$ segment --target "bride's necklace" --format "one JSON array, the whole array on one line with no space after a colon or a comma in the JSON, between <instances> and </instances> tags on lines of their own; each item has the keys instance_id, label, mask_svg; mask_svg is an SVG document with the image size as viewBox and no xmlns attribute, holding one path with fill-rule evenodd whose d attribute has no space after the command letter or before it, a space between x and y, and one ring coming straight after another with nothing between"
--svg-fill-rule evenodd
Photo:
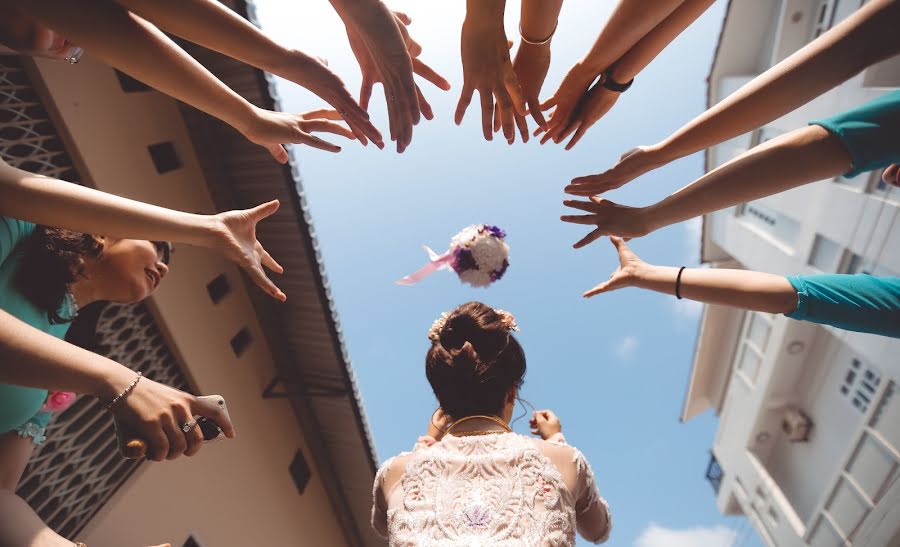
<instances>
[{"instance_id":1,"label":"bride's necklace","mask_svg":"<svg viewBox=\"0 0 900 547\"><path fill-rule=\"evenodd\" d=\"M461 423L475 419L484 419L492 421L499 425L503 429L495 430L483 430L454 433L453 435L458 437L469 436L478 436L496 434L508 433L512 432L511 428L501 420L493 416L485 415L475 415L462 418L454 422L447 427L446 433L450 433L452 429Z\"/></svg>"}]
</instances>

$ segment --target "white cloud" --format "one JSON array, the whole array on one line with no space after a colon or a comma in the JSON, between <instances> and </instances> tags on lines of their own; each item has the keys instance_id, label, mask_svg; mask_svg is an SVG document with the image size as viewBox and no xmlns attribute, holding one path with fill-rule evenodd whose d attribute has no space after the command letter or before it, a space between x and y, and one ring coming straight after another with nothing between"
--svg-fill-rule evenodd
<instances>
[{"instance_id":1,"label":"white cloud","mask_svg":"<svg viewBox=\"0 0 900 547\"><path fill-rule=\"evenodd\" d=\"M621 360L630 360L633 356L637 349L639 344L637 337L633 336L626 336L615 346L615 352Z\"/></svg>"},{"instance_id":2,"label":"white cloud","mask_svg":"<svg viewBox=\"0 0 900 547\"><path fill-rule=\"evenodd\" d=\"M680 300L676 299L672 301L672 309L676 316L678 323L684 323L684 320L692 322L698 320L702 313L703 307L703 303L696 301L684 299Z\"/></svg>"},{"instance_id":3,"label":"white cloud","mask_svg":"<svg viewBox=\"0 0 900 547\"><path fill-rule=\"evenodd\" d=\"M679 530L666 528L651 522L635 542L633 547L734 547L737 537L737 531L721 525L711 528L697 527Z\"/></svg>"}]
</instances>

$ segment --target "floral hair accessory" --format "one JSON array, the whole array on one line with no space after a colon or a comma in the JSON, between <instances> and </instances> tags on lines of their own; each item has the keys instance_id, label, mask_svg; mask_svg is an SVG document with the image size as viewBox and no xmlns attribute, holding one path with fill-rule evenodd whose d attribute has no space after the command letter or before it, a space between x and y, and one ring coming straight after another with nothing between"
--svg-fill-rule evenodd
<instances>
[{"instance_id":1,"label":"floral hair accessory","mask_svg":"<svg viewBox=\"0 0 900 547\"><path fill-rule=\"evenodd\" d=\"M464 283L477 287L485 287L502 278L509 265L509 248L505 241L506 233L497 226L482 224L468 226L451 239L450 248L446 253L439 255L425 245L425 249L431 262L415 272L396 282L401 285L412 285L436 271L444 269L452 269Z\"/></svg>"},{"instance_id":2,"label":"floral hair accessory","mask_svg":"<svg viewBox=\"0 0 900 547\"><path fill-rule=\"evenodd\" d=\"M449 312L443 312L439 318L434 321L428 332L428 338L433 341L439 341L441 332L445 326L449 316ZM511 332L515 331L516 332L520 331L515 318L511 313L504 310L497 309L493 310L498 314L503 325Z\"/></svg>"},{"instance_id":3,"label":"floral hair accessory","mask_svg":"<svg viewBox=\"0 0 900 547\"><path fill-rule=\"evenodd\" d=\"M496 309L495 311L500 317L501 321L508 330L512 332L516 332L520 331L515 318L514 315L509 312L504 310Z\"/></svg>"}]
</instances>

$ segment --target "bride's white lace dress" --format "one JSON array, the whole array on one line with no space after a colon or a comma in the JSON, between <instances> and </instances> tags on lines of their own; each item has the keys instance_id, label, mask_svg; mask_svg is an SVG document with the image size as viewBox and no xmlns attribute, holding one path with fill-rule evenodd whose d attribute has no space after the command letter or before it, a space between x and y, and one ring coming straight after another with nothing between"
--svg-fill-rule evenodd
<instances>
[{"instance_id":1,"label":"bride's white lace dress","mask_svg":"<svg viewBox=\"0 0 900 547\"><path fill-rule=\"evenodd\" d=\"M379 469L374 486L373 526L395 546L574 546L576 528L585 539L597 543L605 541L609 535L611 523L608 505L598 492L590 465L578 450L563 443L546 442L512 433L459 437L448 435L430 447L418 446L416 450L391 458Z\"/></svg>"}]
</instances>

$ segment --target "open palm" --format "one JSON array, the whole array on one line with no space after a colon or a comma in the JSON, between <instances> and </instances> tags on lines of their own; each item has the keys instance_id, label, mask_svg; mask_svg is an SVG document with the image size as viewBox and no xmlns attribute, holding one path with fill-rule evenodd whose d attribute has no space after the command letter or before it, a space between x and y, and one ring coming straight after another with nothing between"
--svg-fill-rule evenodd
<instances>
[{"instance_id":1,"label":"open palm","mask_svg":"<svg viewBox=\"0 0 900 547\"><path fill-rule=\"evenodd\" d=\"M608 280L599 284L583 294L586 299L595 295L616 290L621 288L633 286L636 279L639 279L639 272L647 266L627 245L623 239L618 237L610 237L610 241L616 249L618 253L620 263L618 268L611 274Z\"/></svg>"},{"instance_id":2,"label":"open palm","mask_svg":"<svg viewBox=\"0 0 900 547\"><path fill-rule=\"evenodd\" d=\"M279 274L284 272L282 267L265 249L256 237L256 227L259 222L275 213L280 205L277 199L251 209L227 212L216 215L215 239L213 247L226 257L245 269L256 284L273 297L281 301L286 301L286 295L267 277L264 267Z\"/></svg>"}]
</instances>

